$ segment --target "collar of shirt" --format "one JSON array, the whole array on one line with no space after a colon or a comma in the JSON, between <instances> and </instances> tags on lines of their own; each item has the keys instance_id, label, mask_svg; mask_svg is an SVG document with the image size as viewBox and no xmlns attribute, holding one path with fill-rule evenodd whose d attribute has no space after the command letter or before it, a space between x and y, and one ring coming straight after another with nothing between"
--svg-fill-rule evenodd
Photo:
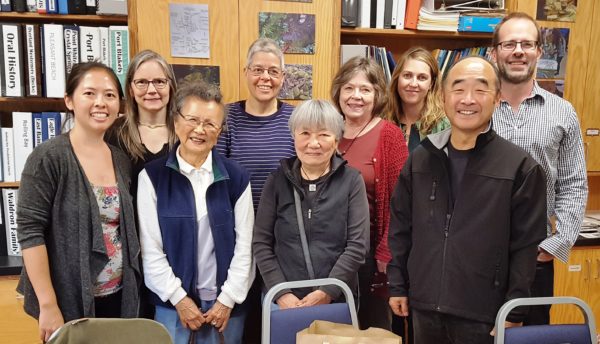
<instances>
[{"instance_id":1,"label":"collar of shirt","mask_svg":"<svg viewBox=\"0 0 600 344\"><path fill-rule=\"evenodd\" d=\"M197 170L201 172L206 172L210 174L214 173L213 172L212 159L212 151L209 152L206 159L199 169L196 168L192 165L187 162L181 157L180 152L180 147L178 147L176 153L177 158L180 170L184 175L191 175L194 170Z\"/></svg>"}]
</instances>

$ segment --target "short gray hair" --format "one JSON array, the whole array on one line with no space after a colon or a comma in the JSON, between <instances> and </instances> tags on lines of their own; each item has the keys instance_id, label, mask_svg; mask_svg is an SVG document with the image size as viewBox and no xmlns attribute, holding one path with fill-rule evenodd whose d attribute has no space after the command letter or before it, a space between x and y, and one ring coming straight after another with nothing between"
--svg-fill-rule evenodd
<instances>
[{"instance_id":1,"label":"short gray hair","mask_svg":"<svg viewBox=\"0 0 600 344\"><path fill-rule=\"evenodd\" d=\"M279 58L280 62L280 67L282 70L285 69L284 59L284 55L277 43L273 40L268 38L259 38L252 43L248 50L246 67L249 67L255 54L260 52L267 53L271 53L275 55Z\"/></svg>"},{"instance_id":2,"label":"short gray hair","mask_svg":"<svg viewBox=\"0 0 600 344\"><path fill-rule=\"evenodd\" d=\"M226 130L225 125L228 113L226 107L222 101L222 95L218 87L207 83L201 80L195 80L193 81L184 81L176 91L172 111L170 111L170 115L176 118L178 114L190 98L196 98L206 102L215 102L223 110L223 129Z\"/></svg>"},{"instance_id":3,"label":"short gray hair","mask_svg":"<svg viewBox=\"0 0 600 344\"><path fill-rule=\"evenodd\" d=\"M291 134L294 136L296 129L311 128L325 129L334 133L336 142L339 142L343 135L344 123L342 116L331 102L324 100L308 100L303 102L294 109L288 123Z\"/></svg>"}]
</instances>

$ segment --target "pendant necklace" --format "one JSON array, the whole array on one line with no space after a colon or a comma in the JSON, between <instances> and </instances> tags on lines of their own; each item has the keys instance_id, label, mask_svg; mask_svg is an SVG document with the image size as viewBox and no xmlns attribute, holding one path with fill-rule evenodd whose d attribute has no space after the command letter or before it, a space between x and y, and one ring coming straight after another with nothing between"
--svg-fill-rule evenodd
<instances>
[{"instance_id":1,"label":"pendant necklace","mask_svg":"<svg viewBox=\"0 0 600 344\"><path fill-rule=\"evenodd\" d=\"M164 127L166 127L166 123L160 124L153 124L141 122L138 122L138 125L146 127L150 129L154 129Z\"/></svg>"},{"instance_id":2,"label":"pendant necklace","mask_svg":"<svg viewBox=\"0 0 600 344\"><path fill-rule=\"evenodd\" d=\"M349 144L340 154L343 156L347 153L352 146L355 141L359 136L373 120L375 117L374 115L360 130L354 137L350 142Z\"/></svg>"},{"instance_id":3,"label":"pendant necklace","mask_svg":"<svg viewBox=\"0 0 600 344\"><path fill-rule=\"evenodd\" d=\"M308 183L309 181L309 191L312 192L316 191L316 183L310 183L312 181L320 179L326 172L328 169L330 165L328 164L321 174L316 178L312 180L310 180L310 176L308 174L301 165L300 168L301 170L307 178Z\"/></svg>"}]
</instances>

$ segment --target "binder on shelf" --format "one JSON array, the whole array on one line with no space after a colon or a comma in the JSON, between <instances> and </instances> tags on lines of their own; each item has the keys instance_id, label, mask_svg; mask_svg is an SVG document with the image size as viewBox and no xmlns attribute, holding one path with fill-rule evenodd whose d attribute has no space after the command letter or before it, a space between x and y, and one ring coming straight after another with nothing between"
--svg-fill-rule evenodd
<instances>
[{"instance_id":1,"label":"binder on shelf","mask_svg":"<svg viewBox=\"0 0 600 344\"><path fill-rule=\"evenodd\" d=\"M383 28L386 29L391 29L392 25L393 9L393 4L395 0L385 0L384 13L384 17Z\"/></svg>"},{"instance_id":2,"label":"binder on shelf","mask_svg":"<svg viewBox=\"0 0 600 344\"><path fill-rule=\"evenodd\" d=\"M406 0L406 6L404 26L407 29L417 29L419 13L421 6L422 0Z\"/></svg>"},{"instance_id":3,"label":"binder on shelf","mask_svg":"<svg viewBox=\"0 0 600 344\"><path fill-rule=\"evenodd\" d=\"M340 47L341 51L340 56L340 65L342 65L354 56L367 57L368 45L356 45L342 44Z\"/></svg>"},{"instance_id":4,"label":"binder on shelf","mask_svg":"<svg viewBox=\"0 0 600 344\"><path fill-rule=\"evenodd\" d=\"M7 244L7 240L6 223L4 213L4 207L2 199L4 197L0 197L0 256L7 256L8 248Z\"/></svg>"},{"instance_id":5,"label":"binder on shelf","mask_svg":"<svg viewBox=\"0 0 600 344\"><path fill-rule=\"evenodd\" d=\"M8 12L12 11L11 2L10 0L0 0L0 11L4 12Z\"/></svg>"},{"instance_id":6,"label":"binder on shelf","mask_svg":"<svg viewBox=\"0 0 600 344\"><path fill-rule=\"evenodd\" d=\"M1 84L2 96L11 97L20 97L24 96L24 88L22 50L22 36L20 24L0 24L2 47L0 54L2 58L1 66L2 72L0 73L3 77Z\"/></svg>"},{"instance_id":7,"label":"binder on shelf","mask_svg":"<svg viewBox=\"0 0 600 344\"><path fill-rule=\"evenodd\" d=\"M110 66L113 70L119 79L122 89L126 89L125 81L127 70L129 63L129 41L128 26L109 26L110 44Z\"/></svg>"},{"instance_id":8,"label":"binder on shelf","mask_svg":"<svg viewBox=\"0 0 600 344\"><path fill-rule=\"evenodd\" d=\"M37 12L37 0L26 0L26 2L27 12L31 12L33 13Z\"/></svg>"},{"instance_id":9,"label":"binder on shelf","mask_svg":"<svg viewBox=\"0 0 600 344\"><path fill-rule=\"evenodd\" d=\"M364 28L370 28L371 22L371 4L370 0L362 0L359 4L359 27Z\"/></svg>"},{"instance_id":10,"label":"binder on shelf","mask_svg":"<svg viewBox=\"0 0 600 344\"><path fill-rule=\"evenodd\" d=\"M397 10L396 19L396 24L395 28L399 30L403 30L405 27L405 21L406 5L406 1L408 0L398 0Z\"/></svg>"},{"instance_id":11,"label":"binder on shelf","mask_svg":"<svg viewBox=\"0 0 600 344\"><path fill-rule=\"evenodd\" d=\"M44 141L43 136L43 126L42 113L37 112L33 112L35 113L32 113L33 133L33 145L34 149L36 147Z\"/></svg>"},{"instance_id":12,"label":"binder on shelf","mask_svg":"<svg viewBox=\"0 0 600 344\"><path fill-rule=\"evenodd\" d=\"M97 6L96 13L100 15L127 15L127 0L97 0Z\"/></svg>"},{"instance_id":13,"label":"binder on shelf","mask_svg":"<svg viewBox=\"0 0 600 344\"><path fill-rule=\"evenodd\" d=\"M18 190L13 188L3 188L2 191L5 220L7 251L7 255L12 256L21 256L21 251L17 236L17 212Z\"/></svg>"},{"instance_id":14,"label":"binder on shelf","mask_svg":"<svg viewBox=\"0 0 600 344\"><path fill-rule=\"evenodd\" d=\"M46 13L51 14L57 14L58 12L58 5L57 0L46 0Z\"/></svg>"},{"instance_id":15,"label":"binder on shelf","mask_svg":"<svg viewBox=\"0 0 600 344\"><path fill-rule=\"evenodd\" d=\"M33 150L33 135L32 112L12 112L13 128L14 150L14 159L15 177L18 182L21 178L21 175L23 171L26 161L29 155Z\"/></svg>"},{"instance_id":16,"label":"binder on shelf","mask_svg":"<svg viewBox=\"0 0 600 344\"><path fill-rule=\"evenodd\" d=\"M376 7L375 14L376 12L375 19L375 28L382 29L384 28L385 10L385 8L386 0L375 0Z\"/></svg>"},{"instance_id":17,"label":"binder on shelf","mask_svg":"<svg viewBox=\"0 0 600 344\"><path fill-rule=\"evenodd\" d=\"M13 12L27 12L27 4L26 0L10 0L11 6Z\"/></svg>"},{"instance_id":18,"label":"binder on shelf","mask_svg":"<svg viewBox=\"0 0 600 344\"><path fill-rule=\"evenodd\" d=\"M24 32L24 53L25 59L24 64L26 68L25 79L25 94L29 97L42 97L42 64L40 36L40 28L38 24L23 24Z\"/></svg>"},{"instance_id":19,"label":"binder on shelf","mask_svg":"<svg viewBox=\"0 0 600 344\"><path fill-rule=\"evenodd\" d=\"M359 22L359 0L342 0L342 16L341 27L357 27Z\"/></svg>"},{"instance_id":20,"label":"binder on shelf","mask_svg":"<svg viewBox=\"0 0 600 344\"><path fill-rule=\"evenodd\" d=\"M61 133L61 113L57 112L42 112L42 131L43 141L51 139L55 137Z\"/></svg>"},{"instance_id":21,"label":"binder on shelf","mask_svg":"<svg viewBox=\"0 0 600 344\"><path fill-rule=\"evenodd\" d=\"M46 0L36 0L36 3L37 13L42 14L48 13L47 12Z\"/></svg>"},{"instance_id":22,"label":"binder on shelf","mask_svg":"<svg viewBox=\"0 0 600 344\"><path fill-rule=\"evenodd\" d=\"M79 27L80 45L80 62L89 62L97 60L101 60L100 47L100 32L98 27L81 26Z\"/></svg>"},{"instance_id":23,"label":"binder on shelf","mask_svg":"<svg viewBox=\"0 0 600 344\"><path fill-rule=\"evenodd\" d=\"M44 68L44 85L47 97L52 98L63 98L65 90L65 55L63 35L63 26L59 24L43 24Z\"/></svg>"},{"instance_id":24,"label":"binder on shelf","mask_svg":"<svg viewBox=\"0 0 600 344\"><path fill-rule=\"evenodd\" d=\"M96 13L97 5L96 0L86 0L86 13L91 15L95 15Z\"/></svg>"},{"instance_id":25,"label":"binder on shelf","mask_svg":"<svg viewBox=\"0 0 600 344\"><path fill-rule=\"evenodd\" d=\"M58 13L63 14L86 14L87 10L86 9L86 0L58 0Z\"/></svg>"},{"instance_id":26,"label":"binder on shelf","mask_svg":"<svg viewBox=\"0 0 600 344\"><path fill-rule=\"evenodd\" d=\"M108 27L99 27L98 30L99 30L100 50L100 62L101 62L110 67L111 66L110 61L110 46L109 31Z\"/></svg>"},{"instance_id":27,"label":"binder on shelf","mask_svg":"<svg viewBox=\"0 0 600 344\"><path fill-rule=\"evenodd\" d=\"M71 71L72 67L76 64L80 62L79 49L79 27L74 25L65 25L63 28L64 37L65 57L65 75L69 76L68 75Z\"/></svg>"},{"instance_id":28,"label":"binder on shelf","mask_svg":"<svg viewBox=\"0 0 600 344\"><path fill-rule=\"evenodd\" d=\"M14 182L16 181L14 165L14 147L13 132L13 128L3 127L0 130L2 149L2 160L3 182Z\"/></svg>"}]
</instances>

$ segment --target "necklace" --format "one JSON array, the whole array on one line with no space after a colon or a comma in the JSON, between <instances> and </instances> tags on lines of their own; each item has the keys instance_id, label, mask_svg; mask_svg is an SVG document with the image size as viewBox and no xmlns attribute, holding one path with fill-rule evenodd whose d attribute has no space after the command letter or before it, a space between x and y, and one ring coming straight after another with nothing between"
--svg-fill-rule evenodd
<instances>
[{"instance_id":1,"label":"necklace","mask_svg":"<svg viewBox=\"0 0 600 344\"><path fill-rule=\"evenodd\" d=\"M355 141L359 136L373 120L376 117L374 116L366 123L354 137L350 142L348 146L343 150L342 150L340 154L343 156L345 155L352 146Z\"/></svg>"},{"instance_id":2,"label":"necklace","mask_svg":"<svg viewBox=\"0 0 600 344\"><path fill-rule=\"evenodd\" d=\"M160 124L153 124L141 122L138 122L138 125L143 126L144 126L150 129L154 129L164 127L166 127L166 123Z\"/></svg>"},{"instance_id":3,"label":"necklace","mask_svg":"<svg viewBox=\"0 0 600 344\"><path fill-rule=\"evenodd\" d=\"M300 166L301 172L303 172L306 177L307 177L307 181L309 181L309 191L313 192L316 191L316 183L310 183L310 181L318 180L320 178L326 173L329 168L330 164L328 164L323 171L318 177L314 179L310 179L310 177L307 172L306 172L302 166Z\"/></svg>"}]
</instances>

